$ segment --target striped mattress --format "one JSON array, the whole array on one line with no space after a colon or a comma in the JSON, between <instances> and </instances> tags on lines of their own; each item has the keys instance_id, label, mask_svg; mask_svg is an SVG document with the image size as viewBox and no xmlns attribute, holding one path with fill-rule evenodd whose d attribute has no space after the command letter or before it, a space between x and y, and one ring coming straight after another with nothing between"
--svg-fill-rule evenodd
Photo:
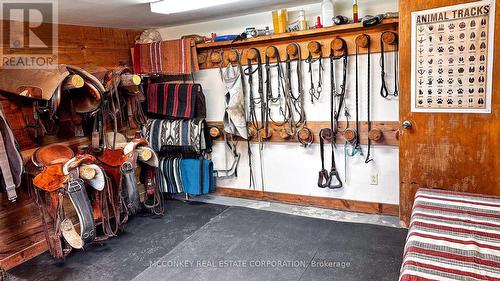
<instances>
[{"instance_id":1,"label":"striped mattress","mask_svg":"<svg viewBox=\"0 0 500 281\"><path fill-rule=\"evenodd\" d=\"M500 197L488 196L429 189L420 189L416 194L410 226L404 252L404 257L399 280L403 281L414 280L500 280Z\"/></svg>"}]
</instances>

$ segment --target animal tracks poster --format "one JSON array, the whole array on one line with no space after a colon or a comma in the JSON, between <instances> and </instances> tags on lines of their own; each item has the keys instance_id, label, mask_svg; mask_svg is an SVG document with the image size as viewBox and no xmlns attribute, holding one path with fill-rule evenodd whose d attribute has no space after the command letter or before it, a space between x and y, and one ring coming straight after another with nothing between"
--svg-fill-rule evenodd
<instances>
[{"instance_id":1,"label":"animal tracks poster","mask_svg":"<svg viewBox=\"0 0 500 281\"><path fill-rule=\"evenodd\" d=\"M491 113L492 75L494 39L495 0L488 0L416 12L412 12L412 74L411 78L412 88L411 92L412 112L444 112L467 113Z\"/></svg>"}]
</instances>

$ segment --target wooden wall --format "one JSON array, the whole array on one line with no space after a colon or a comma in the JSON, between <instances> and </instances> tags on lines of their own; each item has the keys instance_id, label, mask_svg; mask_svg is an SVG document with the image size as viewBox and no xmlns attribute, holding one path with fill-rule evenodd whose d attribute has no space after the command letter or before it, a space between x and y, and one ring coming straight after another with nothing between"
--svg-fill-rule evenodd
<instances>
[{"instance_id":1,"label":"wooden wall","mask_svg":"<svg viewBox=\"0 0 500 281\"><path fill-rule=\"evenodd\" d=\"M124 65L130 65L130 56L129 50L140 31L135 30L65 25L58 25L59 35L58 52L60 64L69 64L84 67L100 66L109 67ZM0 264L8 269L43 252L47 249L44 239L43 229L38 210L24 186L20 191L18 202L10 203L4 194L0 192ZM23 151L23 156L28 156L33 149L39 145L28 132L25 128L25 122L19 111L19 104L26 101L5 93L0 93L0 101L10 123ZM63 140L56 138L47 138L42 142L49 143ZM7 24L4 20L0 24Z\"/></svg>"}]
</instances>

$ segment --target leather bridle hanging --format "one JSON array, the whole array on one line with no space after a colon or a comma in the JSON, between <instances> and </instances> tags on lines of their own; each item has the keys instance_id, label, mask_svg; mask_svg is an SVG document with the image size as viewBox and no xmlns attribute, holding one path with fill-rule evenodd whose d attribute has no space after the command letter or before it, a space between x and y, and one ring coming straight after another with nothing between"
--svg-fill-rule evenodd
<instances>
[{"instance_id":1,"label":"leather bridle hanging","mask_svg":"<svg viewBox=\"0 0 500 281\"><path fill-rule=\"evenodd\" d=\"M339 120L341 111L344 106L346 90L347 73L348 55L348 50L347 45L344 39L340 38L335 38L331 43L330 66L331 91L330 106L331 111L330 114L330 126L335 136L338 134ZM342 59L343 63L342 70L342 78L340 86L340 91L341 92L337 91L336 82L336 60Z\"/></svg>"},{"instance_id":2,"label":"leather bridle hanging","mask_svg":"<svg viewBox=\"0 0 500 281\"><path fill-rule=\"evenodd\" d=\"M385 44L390 45L395 45L394 64L394 91L392 96L396 97L399 95L397 74L398 70L398 47L397 36L394 32L390 31L384 31L380 36L380 44L381 52L380 56L381 76L381 81L382 81L380 93L382 97L386 98L390 95L388 90L385 75L386 77L385 66L385 59L384 46Z\"/></svg>"},{"instance_id":3,"label":"leather bridle hanging","mask_svg":"<svg viewBox=\"0 0 500 281\"><path fill-rule=\"evenodd\" d=\"M317 41L313 41L308 44L308 49L309 53L308 57L305 62L309 64L310 86L309 92L311 99L311 103L314 103L314 100L319 100L322 90L322 75L323 73L321 44ZM316 88L314 84L312 64L317 61L319 62L318 75L318 81ZM317 54L320 56L313 60L313 54Z\"/></svg>"}]
</instances>

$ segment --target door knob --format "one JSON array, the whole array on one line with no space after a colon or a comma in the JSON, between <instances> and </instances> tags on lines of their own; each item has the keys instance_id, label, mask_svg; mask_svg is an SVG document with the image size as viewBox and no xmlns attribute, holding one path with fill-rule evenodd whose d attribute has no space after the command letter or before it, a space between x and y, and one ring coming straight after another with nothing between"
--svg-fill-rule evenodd
<instances>
[{"instance_id":1,"label":"door knob","mask_svg":"<svg viewBox=\"0 0 500 281\"><path fill-rule=\"evenodd\" d=\"M404 122L403 120L402 127L403 129L407 129L411 128L412 124L410 121L406 120Z\"/></svg>"}]
</instances>

